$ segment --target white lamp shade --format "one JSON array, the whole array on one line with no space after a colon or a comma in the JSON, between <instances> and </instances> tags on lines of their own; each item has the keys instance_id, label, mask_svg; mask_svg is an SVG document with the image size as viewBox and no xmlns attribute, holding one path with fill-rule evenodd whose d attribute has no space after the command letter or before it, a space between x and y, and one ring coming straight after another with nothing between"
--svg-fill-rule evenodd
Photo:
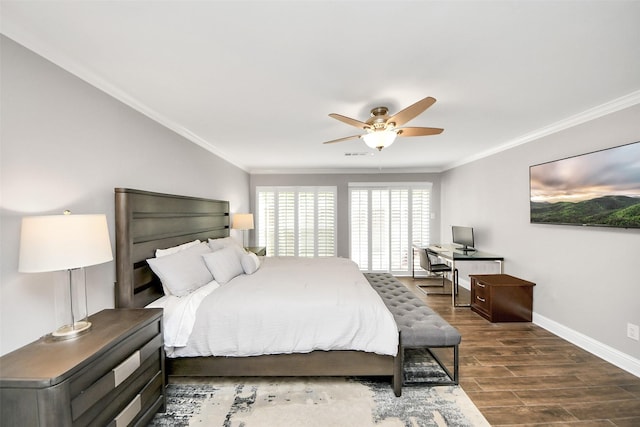
<instances>
[{"instance_id":1,"label":"white lamp shade","mask_svg":"<svg viewBox=\"0 0 640 427\"><path fill-rule=\"evenodd\" d=\"M242 230L249 230L254 229L254 223L253 214L249 213L236 213L233 218L232 228Z\"/></svg>"},{"instance_id":2,"label":"white lamp shade","mask_svg":"<svg viewBox=\"0 0 640 427\"><path fill-rule=\"evenodd\" d=\"M385 130L381 131L374 131L361 136L367 146L380 150L391 145L395 140L398 134L394 131L389 130Z\"/></svg>"},{"instance_id":3,"label":"white lamp shade","mask_svg":"<svg viewBox=\"0 0 640 427\"><path fill-rule=\"evenodd\" d=\"M105 215L53 215L45 216L24 217L22 221L19 262L19 271L33 273L73 269L107 262L113 259L107 223Z\"/></svg>"}]
</instances>

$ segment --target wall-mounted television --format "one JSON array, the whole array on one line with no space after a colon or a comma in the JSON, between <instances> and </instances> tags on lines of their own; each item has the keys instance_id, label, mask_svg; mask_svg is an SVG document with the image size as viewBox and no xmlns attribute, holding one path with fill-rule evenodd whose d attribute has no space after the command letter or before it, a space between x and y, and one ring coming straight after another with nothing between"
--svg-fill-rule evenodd
<instances>
[{"instance_id":1,"label":"wall-mounted television","mask_svg":"<svg viewBox=\"0 0 640 427\"><path fill-rule=\"evenodd\" d=\"M540 223L627 228L640 228L640 141L629 144L536 165L530 166L530 223Z\"/></svg>"}]
</instances>

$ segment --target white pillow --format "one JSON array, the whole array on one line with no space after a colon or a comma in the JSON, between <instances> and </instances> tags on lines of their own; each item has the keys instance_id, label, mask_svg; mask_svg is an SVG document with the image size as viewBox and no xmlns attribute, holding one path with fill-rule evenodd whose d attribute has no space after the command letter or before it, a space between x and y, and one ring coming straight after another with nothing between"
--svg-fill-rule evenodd
<instances>
[{"instance_id":1,"label":"white pillow","mask_svg":"<svg viewBox=\"0 0 640 427\"><path fill-rule=\"evenodd\" d=\"M225 284L236 276L243 274L243 268L240 260L241 254L236 247L226 247L202 256L207 267L217 282L221 284Z\"/></svg>"},{"instance_id":2,"label":"white pillow","mask_svg":"<svg viewBox=\"0 0 640 427\"><path fill-rule=\"evenodd\" d=\"M171 294L179 297L184 296L213 280L213 276L204 263L202 259L203 254L210 253L210 249L206 243L202 243L183 250L158 258L153 258L146 260L153 271L160 279L166 294Z\"/></svg>"},{"instance_id":3,"label":"white pillow","mask_svg":"<svg viewBox=\"0 0 640 427\"><path fill-rule=\"evenodd\" d=\"M208 244L212 251L216 251L230 246L236 246L244 251L244 250L241 244L231 237L227 237L223 238L213 239L208 239Z\"/></svg>"},{"instance_id":4,"label":"white pillow","mask_svg":"<svg viewBox=\"0 0 640 427\"><path fill-rule=\"evenodd\" d=\"M254 273L259 268L261 263L260 260L256 254L252 252L247 252L242 256L241 260L241 264L245 274L249 275Z\"/></svg>"},{"instance_id":5,"label":"white pillow","mask_svg":"<svg viewBox=\"0 0 640 427\"><path fill-rule=\"evenodd\" d=\"M164 249L157 249L155 252L155 257L160 257L172 254L187 249L200 243L202 242L199 240L194 240L194 241L186 243L176 246Z\"/></svg>"}]
</instances>

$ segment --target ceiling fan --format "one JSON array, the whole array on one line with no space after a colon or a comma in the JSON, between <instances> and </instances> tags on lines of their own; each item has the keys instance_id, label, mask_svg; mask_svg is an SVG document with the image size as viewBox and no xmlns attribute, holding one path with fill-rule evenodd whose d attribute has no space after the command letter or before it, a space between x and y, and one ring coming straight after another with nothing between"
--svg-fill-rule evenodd
<instances>
[{"instance_id":1,"label":"ceiling fan","mask_svg":"<svg viewBox=\"0 0 640 427\"><path fill-rule=\"evenodd\" d=\"M405 137L434 135L442 133L444 129L440 128L418 127L411 127L399 128L403 125L423 112L437 101L432 97L426 97L392 116L388 116L388 108L383 106L371 109L371 117L365 122L357 120L335 113L329 114L329 116L338 120L366 131L364 135L355 135L324 142L324 144L335 143L358 138L362 138L369 147L378 149L380 151L384 148L390 146L395 140L397 136Z\"/></svg>"}]
</instances>

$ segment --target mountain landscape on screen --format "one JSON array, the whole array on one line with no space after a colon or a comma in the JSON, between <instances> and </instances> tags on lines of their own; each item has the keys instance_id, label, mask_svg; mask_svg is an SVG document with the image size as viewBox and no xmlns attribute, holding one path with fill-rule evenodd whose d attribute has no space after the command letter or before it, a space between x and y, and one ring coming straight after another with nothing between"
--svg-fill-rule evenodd
<instances>
[{"instance_id":1,"label":"mountain landscape on screen","mask_svg":"<svg viewBox=\"0 0 640 427\"><path fill-rule=\"evenodd\" d=\"M640 228L640 199L623 196L605 196L599 198L575 203L569 202L546 203L542 202L531 202L531 222L538 223L550 223L584 225L597 225L626 228Z\"/></svg>"},{"instance_id":2,"label":"mountain landscape on screen","mask_svg":"<svg viewBox=\"0 0 640 427\"><path fill-rule=\"evenodd\" d=\"M625 228L640 228L640 142L537 165L530 166L530 213L531 223L541 223L598 226Z\"/></svg>"}]
</instances>

